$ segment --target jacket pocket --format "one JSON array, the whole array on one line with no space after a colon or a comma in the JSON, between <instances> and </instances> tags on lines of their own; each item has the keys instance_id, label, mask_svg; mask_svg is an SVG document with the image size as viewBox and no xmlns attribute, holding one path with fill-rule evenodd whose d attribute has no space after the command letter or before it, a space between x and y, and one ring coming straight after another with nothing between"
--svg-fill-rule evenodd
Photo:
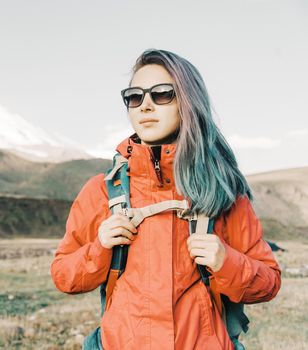
<instances>
[{"instance_id":1,"label":"jacket pocket","mask_svg":"<svg viewBox=\"0 0 308 350\"><path fill-rule=\"evenodd\" d=\"M129 310L129 300L126 288L121 276L117 281L112 293L111 297L111 301L109 309L104 313L103 318L103 328L106 334L110 334L112 338L112 334L122 340L126 338L127 344L135 338L134 330L132 326L132 322L131 317ZM119 346L114 346L114 349L122 348Z\"/></svg>"},{"instance_id":2,"label":"jacket pocket","mask_svg":"<svg viewBox=\"0 0 308 350\"><path fill-rule=\"evenodd\" d=\"M211 337L214 333L213 309L213 305L208 291L206 287L201 280L200 280L195 288L195 292L197 299L199 303L200 311L200 313L204 330L206 335Z\"/></svg>"}]
</instances>

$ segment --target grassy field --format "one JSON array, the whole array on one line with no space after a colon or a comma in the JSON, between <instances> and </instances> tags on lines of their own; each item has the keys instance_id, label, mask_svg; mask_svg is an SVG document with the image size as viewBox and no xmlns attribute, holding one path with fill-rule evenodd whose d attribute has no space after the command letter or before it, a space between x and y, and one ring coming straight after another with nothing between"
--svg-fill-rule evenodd
<instances>
[{"instance_id":1,"label":"grassy field","mask_svg":"<svg viewBox=\"0 0 308 350\"><path fill-rule=\"evenodd\" d=\"M58 292L55 288L49 274L49 268L58 240L32 239L17 239L13 240L0 240L0 349L40 349L44 350L69 349L80 349L84 336L98 326L100 317L99 300L99 290L87 294L69 295ZM283 273L282 288L276 298L271 302L245 306L246 312L251 322L249 331L242 338L247 350L277 350L281 349L298 350L308 348L308 277L289 277ZM282 253L274 253L281 266L290 267L298 267L307 263L308 245L297 242L276 242L289 251Z\"/></svg>"}]
</instances>

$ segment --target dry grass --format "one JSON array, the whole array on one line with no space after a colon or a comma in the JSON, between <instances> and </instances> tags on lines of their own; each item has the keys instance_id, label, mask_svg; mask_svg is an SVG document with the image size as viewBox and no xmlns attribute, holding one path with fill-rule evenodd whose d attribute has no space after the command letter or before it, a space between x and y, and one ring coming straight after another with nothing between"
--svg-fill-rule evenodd
<instances>
[{"instance_id":1,"label":"dry grass","mask_svg":"<svg viewBox=\"0 0 308 350\"><path fill-rule=\"evenodd\" d=\"M49 267L57 240L21 240L0 240L0 349L46 349L50 350L63 349L80 349L83 338L99 324L100 314L99 291L77 295L68 295L57 291L54 286L49 274ZM308 278L291 278L283 275L282 287L276 298L271 302L245 306L246 312L251 321L249 332L241 337L248 350L277 350L282 349L295 350L306 349L308 345L308 309L307 305L308 297ZM278 242L282 247L287 248L287 252L275 255L282 266L297 267L307 263L308 245L294 242Z\"/></svg>"}]
</instances>

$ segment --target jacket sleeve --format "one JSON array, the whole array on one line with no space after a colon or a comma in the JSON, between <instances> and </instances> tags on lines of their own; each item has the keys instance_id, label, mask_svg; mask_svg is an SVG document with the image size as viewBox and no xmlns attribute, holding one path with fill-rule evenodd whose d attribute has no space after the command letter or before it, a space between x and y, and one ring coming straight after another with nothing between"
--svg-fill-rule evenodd
<instances>
[{"instance_id":1,"label":"jacket sleeve","mask_svg":"<svg viewBox=\"0 0 308 350\"><path fill-rule=\"evenodd\" d=\"M208 268L215 280L217 291L228 296L231 301L249 304L268 301L274 298L278 292L281 286L281 270L268 243L262 237L263 232L261 224L255 213L251 204L247 196L240 196L233 205L225 220L225 237L228 237L228 243L222 239L225 249L225 256L223 264L219 271L214 272Z\"/></svg>"},{"instance_id":2,"label":"jacket sleeve","mask_svg":"<svg viewBox=\"0 0 308 350\"><path fill-rule=\"evenodd\" d=\"M102 246L98 237L98 229L102 221L106 220L111 214L109 211L107 194L103 174L99 174L89 179L82 188L71 206L66 225L66 231L56 250L55 255L50 267L51 276L57 288L61 291L67 293L78 293L90 291L96 288L102 283L106 281L112 257L112 249L108 249Z\"/></svg>"}]
</instances>

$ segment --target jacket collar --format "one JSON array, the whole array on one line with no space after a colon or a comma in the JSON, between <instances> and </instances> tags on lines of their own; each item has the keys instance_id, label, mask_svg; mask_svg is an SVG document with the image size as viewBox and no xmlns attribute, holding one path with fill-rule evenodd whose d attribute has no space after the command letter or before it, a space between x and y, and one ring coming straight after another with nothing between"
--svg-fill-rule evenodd
<instances>
[{"instance_id":1,"label":"jacket collar","mask_svg":"<svg viewBox=\"0 0 308 350\"><path fill-rule=\"evenodd\" d=\"M156 185L162 182L165 189L169 188L174 186L173 169L173 162L177 144L164 144L160 146L150 146L141 144L141 140L135 132L118 144L116 151L129 160L129 173L135 177L143 177L146 182L151 179L156 183ZM161 181L159 178L159 174L154 170L153 153L149 148L160 147L160 158L159 162L161 173Z\"/></svg>"},{"instance_id":2,"label":"jacket collar","mask_svg":"<svg viewBox=\"0 0 308 350\"><path fill-rule=\"evenodd\" d=\"M126 158L128 158L136 153L141 153L139 152L150 154L149 149L149 147L158 147L156 146L149 146L141 144L141 141L136 132L125 139L121 142L120 142L116 148L116 151L120 153ZM173 157L175 153L177 144L175 143L173 144L165 144L161 145L161 160L173 158Z\"/></svg>"}]
</instances>

